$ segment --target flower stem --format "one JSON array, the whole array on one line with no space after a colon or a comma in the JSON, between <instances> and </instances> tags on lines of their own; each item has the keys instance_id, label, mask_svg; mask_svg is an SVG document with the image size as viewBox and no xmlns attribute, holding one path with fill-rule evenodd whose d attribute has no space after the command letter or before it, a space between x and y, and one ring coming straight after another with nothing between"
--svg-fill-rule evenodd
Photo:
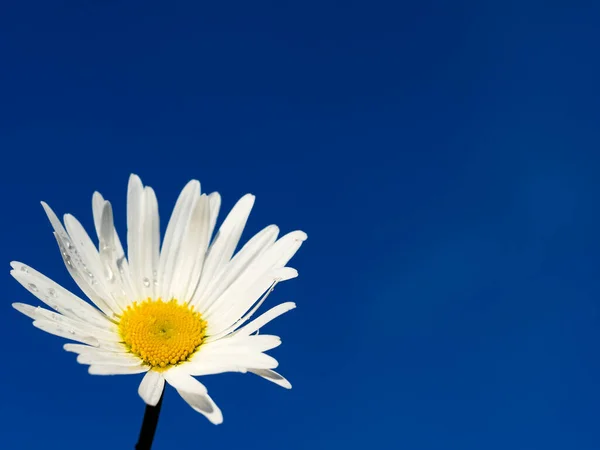
<instances>
[{"instance_id":1,"label":"flower stem","mask_svg":"<svg viewBox=\"0 0 600 450\"><path fill-rule=\"evenodd\" d=\"M156 429L163 400L164 394L164 390L156 406L146 405L143 421L138 441L135 447L136 450L149 450L151 449Z\"/></svg>"}]
</instances>

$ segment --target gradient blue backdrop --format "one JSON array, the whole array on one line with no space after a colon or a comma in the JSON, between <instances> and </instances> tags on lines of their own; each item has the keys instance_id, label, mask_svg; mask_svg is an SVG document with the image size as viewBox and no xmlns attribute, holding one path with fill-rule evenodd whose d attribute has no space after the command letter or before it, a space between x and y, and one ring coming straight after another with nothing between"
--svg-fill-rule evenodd
<instances>
[{"instance_id":1,"label":"gradient blue backdrop","mask_svg":"<svg viewBox=\"0 0 600 450\"><path fill-rule=\"evenodd\" d=\"M600 3L591 1L388 1L217 2L97 1L23 1L0 6L0 174L2 207L0 260L5 269L0 320L0 446L4 449L133 449L145 407L136 392L140 376L93 377L61 348L64 341L35 329L10 306L11 302L38 302L8 276L10 260L24 261L73 290L39 201L46 200L60 213L71 212L91 228L91 193L97 189L113 202L123 232L127 176L133 171L158 192L163 229L180 188L191 178L199 178L207 191L220 190L225 211L245 192L255 193L258 200L243 239L272 222L285 231L304 229L310 238L292 262L301 277L278 287L268 304L293 300L299 308L268 326L268 331L282 336L285 344L273 352L295 388L289 392L251 375L210 376L203 380L224 412L225 424L216 427L190 409L171 389L167 391L155 449L319 449L596 450L600 448L599 278L600 48Z\"/></svg>"}]
</instances>

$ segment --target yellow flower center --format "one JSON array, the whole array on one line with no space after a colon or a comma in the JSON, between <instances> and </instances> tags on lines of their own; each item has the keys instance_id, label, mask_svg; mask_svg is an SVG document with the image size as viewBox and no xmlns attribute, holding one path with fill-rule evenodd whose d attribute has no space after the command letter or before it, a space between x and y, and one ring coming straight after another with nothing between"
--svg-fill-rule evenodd
<instances>
[{"instance_id":1,"label":"yellow flower center","mask_svg":"<svg viewBox=\"0 0 600 450\"><path fill-rule=\"evenodd\" d=\"M124 311L119 324L119 331L123 341L131 353L136 355L155 370L161 370L185 361L198 349L204 338L206 327L206 322L202 320L200 313L194 311L187 305L180 304L174 299L168 302L148 299L142 302L135 302Z\"/></svg>"}]
</instances>

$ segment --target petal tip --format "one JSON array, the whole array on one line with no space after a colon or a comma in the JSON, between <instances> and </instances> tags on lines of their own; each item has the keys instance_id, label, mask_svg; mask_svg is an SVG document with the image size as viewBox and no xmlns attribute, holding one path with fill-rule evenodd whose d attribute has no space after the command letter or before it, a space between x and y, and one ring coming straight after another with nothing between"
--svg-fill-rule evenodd
<instances>
[{"instance_id":1,"label":"petal tip","mask_svg":"<svg viewBox=\"0 0 600 450\"><path fill-rule=\"evenodd\" d=\"M303 241L307 240L308 236L306 235L308 234L303 231L299 230L297 233L297 235L296 240L299 241L303 242Z\"/></svg>"},{"instance_id":2,"label":"petal tip","mask_svg":"<svg viewBox=\"0 0 600 450\"><path fill-rule=\"evenodd\" d=\"M129 183L133 183L133 182L141 184L141 179L137 174L133 173L131 173L129 177Z\"/></svg>"},{"instance_id":3,"label":"petal tip","mask_svg":"<svg viewBox=\"0 0 600 450\"><path fill-rule=\"evenodd\" d=\"M200 181L196 179L192 179L185 185L182 191L182 192L187 190L189 189L200 190Z\"/></svg>"},{"instance_id":4,"label":"petal tip","mask_svg":"<svg viewBox=\"0 0 600 450\"><path fill-rule=\"evenodd\" d=\"M282 267L284 268L277 269L274 274L274 276L279 282L284 281L285 281L298 277L298 272L296 269L289 267Z\"/></svg>"},{"instance_id":5,"label":"petal tip","mask_svg":"<svg viewBox=\"0 0 600 450\"><path fill-rule=\"evenodd\" d=\"M47 214L51 213L53 211L52 209L47 202L43 201L40 201L40 203Z\"/></svg>"},{"instance_id":6,"label":"petal tip","mask_svg":"<svg viewBox=\"0 0 600 450\"><path fill-rule=\"evenodd\" d=\"M242 201L250 203L250 205L253 205L255 201L256 197L254 194L248 193L247 193L239 200Z\"/></svg>"}]
</instances>

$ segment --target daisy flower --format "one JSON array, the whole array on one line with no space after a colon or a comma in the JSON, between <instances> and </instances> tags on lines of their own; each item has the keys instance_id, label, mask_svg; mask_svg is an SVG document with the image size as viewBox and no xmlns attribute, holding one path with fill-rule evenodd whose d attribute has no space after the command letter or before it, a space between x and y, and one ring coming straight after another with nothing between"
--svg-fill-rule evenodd
<instances>
[{"instance_id":1,"label":"daisy flower","mask_svg":"<svg viewBox=\"0 0 600 450\"><path fill-rule=\"evenodd\" d=\"M278 239L278 227L271 224L255 235L234 255L255 199L253 195L245 195L235 205L211 240L220 207L219 193L201 194L199 181L189 181L179 196L161 244L157 198L152 188L143 185L138 175L130 175L127 197L127 256L115 229L111 204L96 191L92 200L93 218L99 243L97 247L77 219L68 213L64 217L64 226L46 203L42 203L53 229L66 268L90 303L77 296L25 264L13 261L11 275L50 309L14 302L13 307L33 320L34 326L48 333L76 342L65 344L63 349L76 354L78 363L89 365L89 374L99 375L144 374L137 393L152 408L162 399L165 382L171 385L190 406L218 425L223 419L221 411L209 395L205 386L194 377L225 372L250 372L285 388L291 388L291 384L274 370L279 363L265 352L282 344L279 336L258 334L258 330L272 320L295 307L293 302L281 303L254 319L256 312L277 283L297 276L297 270L285 266L307 237L303 231L294 231Z\"/></svg>"}]
</instances>

